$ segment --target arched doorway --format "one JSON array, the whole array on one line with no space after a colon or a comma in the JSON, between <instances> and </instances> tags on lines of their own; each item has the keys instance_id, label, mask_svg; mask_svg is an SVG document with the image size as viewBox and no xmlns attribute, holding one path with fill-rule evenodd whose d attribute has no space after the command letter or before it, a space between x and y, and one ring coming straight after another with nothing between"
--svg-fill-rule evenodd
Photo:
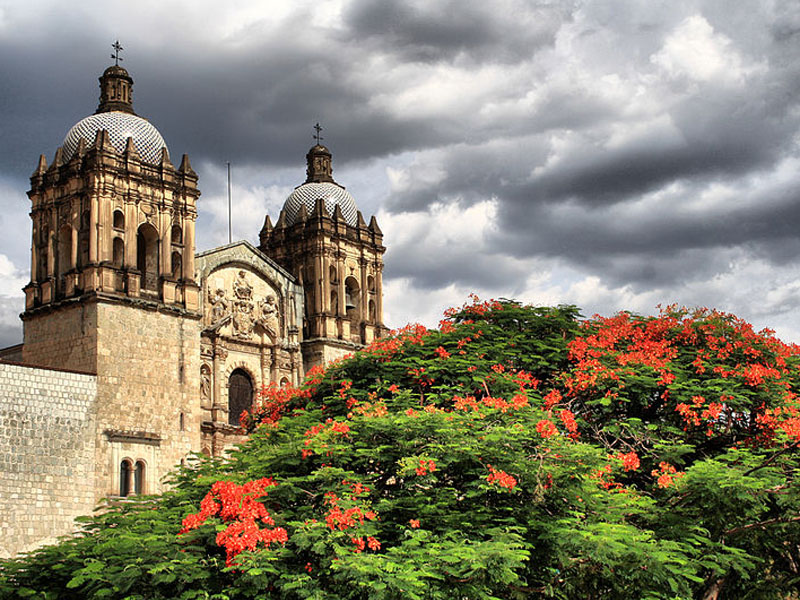
<instances>
[{"instance_id":1,"label":"arched doorway","mask_svg":"<svg viewBox=\"0 0 800 600\"><path fill-rule=\"evenodd\" d=\"M228 391L228 421L230 425L239 426L242 412L246 410L250 411L252 407L254 385L250 376L244 369L238 368L231 373L229 378Z\"/></svg>"},{"instance_id":2,"label":"arched doorway","mask_svg":"<svg viewBox=\"0 0 800 600\"><path fill-rule=\"evenodd\" d=\"M141 273L141 288L147 290L154 291L158 291L158 269L159 251L158 234L156 230L152 225L145 223L139 227L137 234L137 268Z\"/></svg>"}]
</instances>

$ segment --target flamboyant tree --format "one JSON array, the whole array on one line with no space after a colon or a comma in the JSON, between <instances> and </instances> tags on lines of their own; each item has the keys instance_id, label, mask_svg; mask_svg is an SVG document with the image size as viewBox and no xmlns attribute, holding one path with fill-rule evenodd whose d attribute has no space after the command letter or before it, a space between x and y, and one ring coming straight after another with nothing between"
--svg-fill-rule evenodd
<instances>
[{"instance_id":1,"label":"flamboyant tree","mask_svg":"<svg viewBox=\"0 0 800 600\"><path fill-rule=\"evenodd\" d=\"M796 482L800 433L798 350L726 313L669 307L653 318L624 313L581 321L575 307L535 308L507 302L475 302L448 313L437 331L411 326L324 370L313 371L301 389L266 388L253 412L242 416L252 438L227 459L200 459L174 476L174 489L163 496L116 504L86 521L84 534L0 567L0 596L63 598L443 598L790 598L800 583L800 487Z\"/></svg>"}]
</instances>

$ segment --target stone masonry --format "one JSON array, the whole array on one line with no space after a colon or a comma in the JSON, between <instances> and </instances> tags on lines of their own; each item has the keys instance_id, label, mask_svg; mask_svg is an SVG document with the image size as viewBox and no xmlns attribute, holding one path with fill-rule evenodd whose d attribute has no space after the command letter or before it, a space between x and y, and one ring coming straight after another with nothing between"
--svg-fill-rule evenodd
<instances>
[{"instance_id":1,"label":"stone masonry","mask_svg":"<svg viewBox=\"0 0 800 600\"><path fill-rule=\"evenodd\" d=\"M19 365L0 364L0 447L0 559L29 550L75 531L74 517L90 514L95 505L95 483L96 377L89 374L33 368Z\"/></svg>"}]
</instances>

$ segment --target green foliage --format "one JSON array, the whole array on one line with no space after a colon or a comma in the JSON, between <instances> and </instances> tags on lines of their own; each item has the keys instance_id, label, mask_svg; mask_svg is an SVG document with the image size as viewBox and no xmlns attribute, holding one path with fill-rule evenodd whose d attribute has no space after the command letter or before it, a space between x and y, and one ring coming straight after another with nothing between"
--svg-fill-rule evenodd
<instances>
[{"instance_id":1,"label":"green foliage","mask_svg":"<svg viewBox=\"0 0 800 600\"><path fill-rule=\"evenodd\" d=\"M798 470L798 351L726 314L665 309L660 316L645 318L627 314L581 322L575 307L538 308L478 301L450 314L437 332L413 326L321 372L312 372L303 390L268 389L250 417L251 439L224 461L201 458L175 474L172 491L162 496L108 505L87 521L79 536L0 566L0 597L61 598L159 598L414 599L615 598L698 599L718 588L719 598L786 599L800 584L800 492L794 478Z\"/></svg>"}]
</instances>

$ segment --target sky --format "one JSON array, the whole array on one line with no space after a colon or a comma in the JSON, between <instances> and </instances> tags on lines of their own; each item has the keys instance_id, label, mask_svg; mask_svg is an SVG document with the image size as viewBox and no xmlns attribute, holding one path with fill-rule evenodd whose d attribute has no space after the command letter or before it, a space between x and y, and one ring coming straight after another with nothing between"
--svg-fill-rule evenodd
<instances>
[{"instance_id":1,"label":"sky","mask_svg":"<svg viewBox=\"0 0 800 600\"><path fill-rule=\"evenodd\" d=\"M231 163L233 187L233 238L256 242L266 213L275 221L286 196L305 179L305 157L317 121L333 156L334 178L352 193L367 221L374 214L385 236L384 321L392 328L413 321L435 326L445 308L463 303L471 292L483 298L511 298L538 305L576 304L586 316L627 310L650 315L666 304L715 307L776 331L786 341L800 342L800 6L796 0L644 0L636 1L432 0L140 1L127 3L0 0L0 346L21 342L22 288L30 278L29 177L43 152L49 162L71 126L97 109L98 77L110 63L111 43L121 41L125 66L134 80L134 109L160 129L176 165L187 152L200 179L197 251L227 243L227 162Z\"/></svg>"}]
</instances>

